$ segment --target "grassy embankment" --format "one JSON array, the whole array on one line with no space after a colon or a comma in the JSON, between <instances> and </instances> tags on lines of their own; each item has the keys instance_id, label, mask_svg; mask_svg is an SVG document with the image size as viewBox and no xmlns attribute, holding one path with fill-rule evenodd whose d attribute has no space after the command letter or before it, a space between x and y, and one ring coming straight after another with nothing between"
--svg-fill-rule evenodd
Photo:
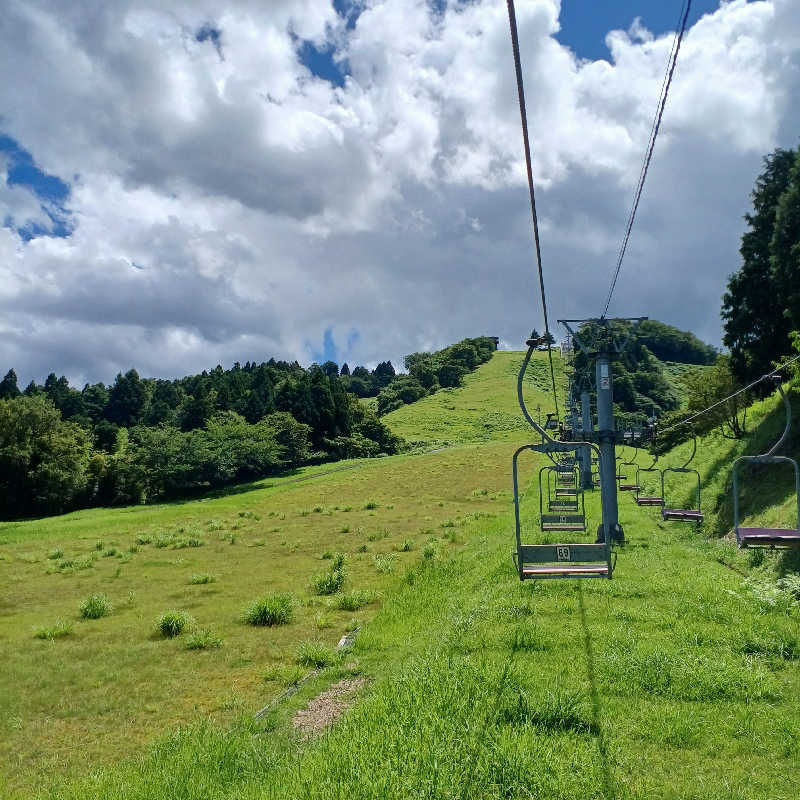
<instances>
[{"instance_id":1,"label":"grassy embankment","mask_svg":"<svg viewBox=\"0 0 800 800\"><path fill-rule=\"evenodd\" d=\"M514 413L513 372L520 355L501 353L469 379L465 389L428 399L388 417L397 431L423 442L483 441L429 455L383 459L351 472L184 506L75 515L2 532L5 584L21 594L4 606L3 638L13 669L1 693L23 686L7 710L5 763L17 766L12 778L29 788L48 759L15 760L53 722L85 709L84 731L61 754L81 772L118 757L145 716L146 697L156 691L182 708L160 708L146 738L179 721L196 721L163 739L144 756L63 783L50 773L37 782L54 787L44 796L115 798L456 798L546 797L551 798L794 798L800 791L800 697L798 611L789 592L768 581L786 560L749 558L726 541L710 541L696 527L661 523L655 510L639 509L623 494L619 504L630 543L620 551L615 580L520 585L510 565L512 537L508 467L510 452L524 434L499 412ZM328 546L347 552L352 586L381 586L384 600L349 652L258 725L250 713L278 689L259 681L270 662L288 670L296 642L310 635L333 643L352 615L331 610L300 586L326 563L311 558ZM168 515L153 526L202 524L215 515L229 534L232 520L247 520L234 546L208 535L205 546L175 552L146 545L125 565L100 557L88 586L79 573L47 575L44 554L49 547L78 542L88 551L101 526L89 527L95 514L124 546L148 515ZM212 652L186 653L177 641L151 641L152 619L165 605L198 601L178 578L200 567L219 570L218 593L189 610L224 636L225 646ZM139 588L153 607L133 607L96 622L74 623L74 636L52 642L35 641L30 628L68 614L90 587L110 590L140 563L150 582ZM308 742L291 733L288 722L293 712L331 681L356 673L370 678L359 702L326 736ZM279 630L251 630L234 619L247 600L272 587L293 589L305 603L293 624ZM734 450L750 445L709 437L697 458L711 512L707 529L725 527L724 488ZM395 574L378 578L373 560L353 546L366 537L335 532L358 513L365 531L385 525L391 536L368 543L387 549L415 532L417 550L397 555ZM763 509L767 517L782 519L789 503L785 484L761 479L757 487L778 504ZM778 425L772 400L754 408L755 441ZM293 530L297 563L270 540L270 526ZM202 561L144 570L143 552ZM538 501L532 489L525 498L524 516L535 542ZM227 711L210 713L233 686L241 693ZM314 616L321 612L336 619L333 629L314 631ZM148 651L166 665L159 676L146 670ZM116 693L105 709L93 705L106 688ZM116 716L115 703L130 696L130 715ZM421 548L435 536L436 557L423 558ZM599 517L596 496L586 504L594 527ZM363 507L369 497L379 504L373 519ZM60 671L69 671L79 685L61 684ZM245 540L258 535L266 544L251 550ZM244 508L262 516L238 518Z\"/></svg>"}]
</instances>

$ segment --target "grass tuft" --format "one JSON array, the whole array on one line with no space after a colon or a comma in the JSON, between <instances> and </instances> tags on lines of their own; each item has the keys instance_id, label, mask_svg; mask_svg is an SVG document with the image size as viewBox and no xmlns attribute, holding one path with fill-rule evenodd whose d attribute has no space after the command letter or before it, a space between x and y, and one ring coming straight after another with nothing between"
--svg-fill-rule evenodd
<instances>
[{"instance_id":1,"label":"grass tuft","mask_svg":"<svg viewBox=\"0 0 800 800\"><path fill-rule=\"evenodd\" d=\"M311 586L315 595L331 595L335 594L341 590L345 581L345 573L343 569L337 569L335 568L328 572L318 575L313 578Z\"/></svg>"},{"instance_id":2,"label":"grass tuft","mask_svg":"<svg viewBox=\"0 0 800 800\"><path fill-rule=\"evenodd\" d=\"M223 645L223 639L207 629L199 629L190 633L187 637L185 643L186 650L201 650L219 648Z\"/></svg>"},{"instance_id":3,"label":"grass tuft","mask_svg":"<svg viewBox=\"0 0 800 800\"><path fill-rule=\"evenodd\" d=\"M50 626L37 629L35 633L36 638L50 641L72 635L73 631L72 624L64 620L60 620Z\"/></svg>"},{"instance_id":4,"label":"grass tuft","mask_svg":"<svg viewBox=\"0 0 800 800\"><path fill-rule=\"evenodd\" d=\"M298 645L296 659L298 663L306 667L323 668L333 664L336 659L336 653L334 649L318 641L304 641Z\"/></svg>"},{"instance_id":5,"label":"grass tuft","mask_svg":"<svg viewBox=\"0 0 800 800\"><path fill-rule=\"evenodd\" d=\"M253 603L244 613L244 621L248 624L255 626L274 626L287 624L291 622L294 614L294 601L291 593L267 595Z\"/></svg>"},{"instance_id":6,"label":"grass tuft","mask_svg":"<svg viewBox=\"0 0 800 800\"><path fill-rule=\"evenodd\" d=\"M377 571L381 574L390 574L394 571L395 558L393 554L386 554L382 555L376 555L374 558L374 563Z\"/></svg>"},{"instance_id":7,"label":"grass tuft","mask_svg":"<svg viewBox=\"0 0 800 800\"><path fill-rule=\"evenodd\" d=\"M84 619L98 619L112 614L112 606L106 595L94 594L86 598L79 608L80 616Z\"/></svg>"},{"instance_id":8,"label":"grass tuft","mask_svg":"<svg viewBox=\"0 0 800 800\"><path fill-rule=\"evenodd\" d=\"M194 585L201 585L208 584L212 583L216 581L216 576L208 573L201 573L199 574L193 574L189 580L189 584Z\"/></svg>"},{"instance_id":9,"label":"grass tuft","mask_svg":"<svg viewBox=\"0 0 800 800\"><path fill-rule=\"evenodd\" d=\"M352 590L349 592L340 594L335 597L334 607L338 610L354 612L375 601L375 593L367 590Z\"/></svg>"},{"instance_id":10,"label":"grass tuft","mask_svg":"<svg viewBox=\"0 0 800 800\"><path fill-rule=\"evenodd\" d=\"M190 617L184 612L172 610L161 615L157 621L156 626L158 632L164 638L173 638L179 635L190 625L191 621Z\"/></svg>"}]
</instances>

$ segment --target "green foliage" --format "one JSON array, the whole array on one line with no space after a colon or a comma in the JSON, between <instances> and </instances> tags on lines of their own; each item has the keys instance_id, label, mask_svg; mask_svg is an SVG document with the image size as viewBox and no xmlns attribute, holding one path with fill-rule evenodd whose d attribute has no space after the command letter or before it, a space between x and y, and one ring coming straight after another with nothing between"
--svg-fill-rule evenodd
<instances>
[{"instance_id":1,"label":"green foliage","mask_svg":"<svg viewBox=\"0 0 800 800\"><path fill-rule=\"evenodd\" d=\"M662 361L672 361L686 364L709 365L714 363L717 357L717 352L715 348L704 343L692 333L687 331L682 331L674 327L656 320L644 320L636 328L636 340L642 345L646 346L650 352Z\"/></svg>"},{"instance_id":2,"label":"green foliage","mask_svg":"<svg viewBox=\"0 0 800 800\"><path fill-rule=\"evenodd\" d=\"M35 637L41 639L50 641L72 635L73 631L72 624L64 620L59 620L53 625L37 629L35 633Z\"/></svg>"},{"instance_id":3,"label":"green foliage","mask_svg":"<svg viewBox=\"0 0 800 800\"><path fill-rule=\"evenodd\" d=\"M296 659L298 663L307 667L320 669L328 666L334 663L336 659L336 652L330 647L321 642L311 641L304 641L298 645Z\"/></svg>"},{"instance_id":4,"label":"green foliage","mask_svg":"<svg viewBox=\"0 0 800 800\"><path fill-rule=\"evenodd\" d=\"M367 590L351 590L350 592L338 594L335 599L335 609L353 612L358 611L363 607L372 603L375 599L375 593Z\"/></svg>"},{"instance_id":5,"label":"green foliage","mask_svg":"<svg viewBox=\"0 0 800 800\"><path fill-rule=\"evenodd\" d=\"M112 614L112 606L106 595L94 594L88 597L80 606L79 610L80 616L84 619L98 619Z\"/></svg>"},{"instance_id":6,"label":"green foliage","mask_svg":"<svg viewBox=\"0 0 800 800\"><path fill-rule=\"evenodd\" d=\"M311 584L312 590L316 595L333 595L340 591L344 584L346 576L343 567L338 567L314 577Z\"/></svg>"},{"instance_id":7,"label":"green foliage","mask_svg":"<svg viewBox=\"0 0 800 800\"><path fill-rule=\"evenodd\" d=\"M81 497L87 486L90 443L86 430L74 423L62 421L60 413L45 396L30 397L20 396L15 398L0 400L0 515L17 517L37 513L56 513L66 509Z\"/></svg>"},{"instance_id":8,"label":"green foliage","mask_svg":"<svg viewBox=\"0 0 800 800\"><path fill-rule=\"evenodd\" d=\"M156 623L156 627L159 634L164 638L173 638L181 634L184 630L191 622L190 618L186 613L173 610L164 613L158 619Z\"/></svg>"},{"instance_id":9,"label":"green foliage","mask_svg":"<svg viewBox=\"0 0 800 800\"><path fill-rule=\"evenodd\" d=\"M135 369L118 375L110 389L101 384L86 385L81 393L70 387L66 378L50 374L42 387L32 383L21 396L11 369L0 386L0 517L55 513L83 504L133 504L192 494L235 483L257 479L319 459L367 457L397 453L402 442L346 389L346 383L330 365L324 370L315 365L305 371L299 365L273 361L267 363L239 365L173 381L141 379ZM389 361L375 368L376 392L395 377Z\"/></svg>"},{"instance_id":10,"label":"green foliage","mask_svg":"<svg viewBox=\"0 0 800 800\"><path fill-rule=\"evenodd\" d=\"M672 355L679 353L697 363L710 359L714 349L700 343L692 334L680 331L663 323L654 321L641 332L639 327L627 322L611 321L603 327L592 322L581 327L579 337L592 349L604 349L614 352L614 341L628 341L623 354L612 362L614 389L615 414L621 424L643 424L652 413L659 417L665 412L677 409L680 404L680 397L664 373L663 366L650 347L651 344L662 352ZM591 372L593 366L580 348L576 346L575 369L578 374ZM595 403L596 392L592 389L591 394Z\"/></svg>"},{"instance_id":11,"label":"green foliage","mask_svg":"<svg viewBox=\"0 0 800 800\"><path fill-rule=\"evenodd\" d=\"M212 583L216 581L216 576L206 573L201 573L199 574L193 574L190 578L189 583L192 585L203 585Z\"/></svg>"},{"instance_id":12,"label":"green foliage","mask_svg":"<svg viewBox=\"0 0 800 800\"><path fill-rule=\"evenodd\" d=\"M222 638L207 629L199 629L190 633L187 637L185 643L186 650L200 650L218 648L222 646L223 642Z\"/></svg>"},{"instance_id":13,"label":"green foliage","mask_svg":"<svg viewBox=\"0 0 800 800\"><path fill-rule=\"evenodd\" d=\"M722 316L725 326L723 342L731 350L731 370L742 386L768 371L770 365L790 352L790 333L800 327L800 295L797 288L797 277L800 264L800 158L797 151L778 148L764 158L764 170L757 178L752 194L753 212L744 216L749 227L742 236L740 251L742 262L739 270L730 277L722 306ZM771 388L763 383L755 390L763 395Z\"/></svg>"},{"instance_id":14,"label":"green foliage","mask_svg":"<svg viewBox=\"0 0 800 800\"><path fill-rule=\"evenodd\" d=\"M464 375L474 370L481 364L489 360L496 349L496 341L489 337L480 337L473 339L466 339L440 351L429 353L416 353L406 356L404 363L409 374L396 377L377 393L377 413L382 416L403 406L414 402L442 387L453 388L461 386Z\"/></svg>"},{"instance_id":15,"label":"green foliage","mask_svg":"<svg viewBox=\"0 0 800 800\"><path fill-rule=\"evenodd\" d=\"M281 594L270 594L253 603L244 613L244 621L248 624L255 626L271 626L284 625L291 622L294 614L294 600L290 594L283 593Z\"/></svg>"}]
</instances>

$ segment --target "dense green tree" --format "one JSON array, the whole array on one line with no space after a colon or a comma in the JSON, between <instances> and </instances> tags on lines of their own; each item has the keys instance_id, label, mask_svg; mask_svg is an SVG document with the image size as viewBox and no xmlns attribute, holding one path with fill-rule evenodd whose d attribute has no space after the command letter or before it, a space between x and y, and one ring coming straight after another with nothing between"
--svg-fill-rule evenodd
<instances>
[{"instance_id":1,"label":"dense green tree","mask_svg":"<svg viewBox=\"0 0 800 800\"><path fill-rule=\"evenodd\" d=\"M207 384L199 384L194 394L184 398L178 411L178 418L180 422L180 426L183 431L188 431L204 427L207 422L213 415L216 409L216 392L209 388Z\"/></svg>"},{"instance_id":2,"label":"dense green tree","mask_svg":"<svg viewBox=\"0 0 800 800\"><path fill-rule=\"evenodd\" d=\"M333 361L329 360L324 363L321 366L322 371L329 377L338 377L340 373L339 372L338 364Z\"/></svg>"},{"instance_id":3,"label":"dense green tree","mask_svg":"<svg viewBox=\"0 0 800 800\"><path fill-rule=\"evenodd\" d=\"M396 373L391 361L387 361L383 362L380 362L372 372L372 376L375 384L380 388L387 385L394 378Z\"/></svg>"},{"instance_id":4,"label":"dense green tree","mask_svg":"<svg viewBox=\"0 0 800 800\"><path fill-rule=\"evenodd\" d=\"M784 316L791 330L800 330L800 148L790 171L787 185L780 197L776 207L773 234L770 244L770 266L773 278L781 303L784 307Z\"/></svg>"},{"instance_id":5,"label":"dense green tree","mask_svg":"<svg viewBox=\"0 0 800 800\"><path fill-rule=\"evenodd\" d=\"M717 356L717 351L711 346L704 343L690 332L681 330L656 320L644 320L635 329L635 335L638 342L644 345L660 360L678 362L688 364L713 364Z\"/></svg>"},{"instance_id":6,"label":"dense green tree","mask_svg":"<svg viewBox=\"0 0 800 800\"><path fill-rule=\"evenodd\" d=\"M106 418L110 421L124 427L130 427L138 424L143 418L148 400L146 387L135 369L131 369L124 375L118 374L109 393L109 399L106 409Z\"/></svg>"},{"instance_id":7,"label":"dense green tree","mask_svg":"<svg viewBox=\"0 0 800 800\"><path fill-rule=\"evenodd\" d=\"M48 398L40 396L32 397L20 397L0 401L0 509L4 515L13 517L58 512L68 509L86 489L90 444L88 433L75 423L63 421L59 412Z\"/></svg>"},{"instance_id":8,"label":"dense green tree","mask_svg":"<svg viewBox=\"0 0 800 800\"><path fill-rule=\"evenodd\" d=\"M776 218L782 196L789 187L796 154L793 150L778 149L764 158L764 170L757 179L752 194L753 212L744 215L748 228L742 237L740 250L742 265L729 279L721 311L725 330L723 341L731 352L730 369L741 384L748 383L765 372L772 361L789 352L791 326L781 291L786 291L786 279L789 275L790 265L777 260L791 254L791 244L786 236L792 228L792 213L785 214L786 224L776 236ZM779 252L773 254L773 242Z\"/></svg>"},{"instance_id":9,"label":"dense green tree","mask_svg":"<svg viewBox=\"0 0 800 800\"><path fill-rule=\"evenodd\" d=\"M265 417L263 421L274 433L275 439L281 449L281 459L284 464L293 468L300 466L308 461L311 453L310 440L311 427L299 422L289 412L276 412Z\"/></svg>"},{"instance_id":10,"label":"dense green tree","mask_svg":"<svg viewBox=\"0 0 800 800\"><path fill-rule=\"evenodd\" d=\"M339 374L342 376L349 376L350 374L350 370L348 365L346 361L345 363L343 363Z\"/></svg>"},{"instance_id":11,"label":"dense green tree","mask_svg":"<svg viewBox=\"0 0 800 800\"><path fill-rule=\"evenodd\" d=\"M15 370L13 368L8 371L0 384L0 399L11 399L20 396L21 393L18 387L17 381L18 381Z\"/></svg>"},{"instance_id":12,"label":"dense green tree","mask_svg":"<svg viewBox=\"0 0 800 800\"><path fill-rule=\"evenodd\" d=\"M97 424L103 417L109 397L109 392L103 383L90 384L86 383L82 391L83 402L86 412L93 422Z\"/></svg>"},{"instance_id":13,"label":"dense green tree","mask_svg":"<svg viewBox=\"0 0 800 800\"><path fill-rule=\"evenodd\" d=\"M392 383L380 390L377 396L378 415L383 415L405 404L409 404L414 402L427 394L426 390L416 378L411 375L397 377Z\"/></svg>"},{"instance_id":14,"label":"dense green tree","mask_svg":"<svg viewBox=\"0 0 800 800\"><path fill-rule=\"evenodd\" d=\"M731 368L731 358L725 355L719 357L714 365L707 369L690 372L685 379L688 397L687 410L691 413L703 410L732 395L740 388ZM748 393L743 393L730 398L726 402L699 418L695 424L697 432L704 433L713 428L719 427L725 437L735 439L741 439L746 432L747 410L752 401L752 396Z\"/></svg>"},{"instance_id":15,"label":"dense green tree","mask_svg":"<svg viewBox=\"0 0 800 800\"><path fill-rule=\"evenodd\" d=\"M464 375L466 371L462 366L451 363L444 363L437 371L437 378L441 387L452 388L460 386Z\"/></svg>"}]
</instances>

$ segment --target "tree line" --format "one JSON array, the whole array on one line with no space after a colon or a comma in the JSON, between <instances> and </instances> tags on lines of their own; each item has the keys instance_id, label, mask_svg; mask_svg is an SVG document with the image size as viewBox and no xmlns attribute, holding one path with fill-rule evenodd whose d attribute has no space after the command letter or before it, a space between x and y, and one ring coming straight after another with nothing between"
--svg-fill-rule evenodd
<instances>
[{"instance_id":1,"label":"tree line","mask_svg":"<svg viewBox=\"0 0 800 800\"><path fill-rule=\"evenodd\" d=\"M52 372L41 386L33 381L21 392L13 368L0 383L0 515L6 518L60 512L80 506L154 501L262 477L308 463L396 453L403 443L350 391L339 377L314 364L309 368L274 360L264 363L236 364L228 371L221 367L175 380L141 378L135 369L118 374L112 385L86 384L80 391Z\"/></svg>"},{"instance_id":2,"label":"tree line","mask_svg":"<svg viewBox=\"0 0 800 800\"><path fill-rule=\"evenodd\" d=\"M412 403L443 388L455 388L461 386L465 375L471 372L490 359L497 348L498 338L484 336L475 338L468 338L436 352L418 352L406 356L403 362L408 374L396 376L380 389L377 395L377 407L379 415L384 415L406 404Z\"/></svg>"},{"instance_id":3,"label":"tree line","mask_svg":"<svg viewBox=\"0 0 800 800\"><path fill-rule=\"evenodd\" d=\"M173 380L141 378L135 368L117 375L112 384L88 383L79 390L52 372L41 385L32 381L21 391L14 368L0 382L0 517L11 518L61 512L78 507L158 501L261 478L310 463L397 453L403 444L359 397L377 397L381 414L444 386L459 386L463 375L490 357L497 344L493 338L467 339L435 353L415 353L406 358L409 375L397 375L391 361L380 362L373 370L328 362L305 369L296 362L275 361L238 363Z\"/></svg>"}]
</instances>

